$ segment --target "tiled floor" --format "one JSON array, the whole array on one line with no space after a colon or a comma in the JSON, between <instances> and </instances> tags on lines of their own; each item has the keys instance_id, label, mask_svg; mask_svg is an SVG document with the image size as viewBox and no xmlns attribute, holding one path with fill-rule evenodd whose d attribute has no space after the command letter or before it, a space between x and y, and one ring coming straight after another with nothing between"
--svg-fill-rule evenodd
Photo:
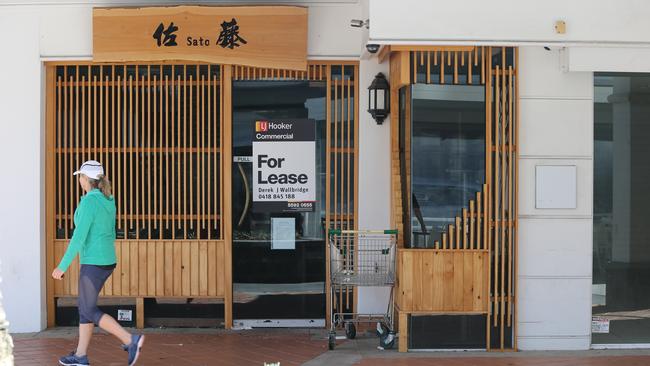
<instances>
[{"instance_id":1,"label":"tiled floor","mask_svg":"<svg viewBox=\"0 0 650 366\"><path fill-rule=\"evenodd\" d=\"M610 357L604 356L567 357L555 356L550 356L548 357L489 357L423 358L388 359L382 358L364 358L362 361L354 364L360 366L382 366L386 365L397 366L489 366L645 366L650 365L650 356L614 356Z\"/></svg>"}]
</instances>

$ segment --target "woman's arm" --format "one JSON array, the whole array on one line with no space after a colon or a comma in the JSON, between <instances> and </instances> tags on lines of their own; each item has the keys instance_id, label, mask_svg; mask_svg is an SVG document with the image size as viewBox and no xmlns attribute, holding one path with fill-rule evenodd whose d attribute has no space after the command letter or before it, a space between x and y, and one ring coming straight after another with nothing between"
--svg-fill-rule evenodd
<instances>
[{"instance_id":1,"label":"woman's arm","mask_svg":"<svg viewBox=\"0 0 650 366\"><path fill-rule=\"evenodd\" d=\"M95 204L95 198L87 197L82 200L78 208L78 215L75 221L75 227L74 232L67 249L57 268L63 272L65 272L79 251L85 244L91 225L94 219Z\"/></svg>"}]
</instances>

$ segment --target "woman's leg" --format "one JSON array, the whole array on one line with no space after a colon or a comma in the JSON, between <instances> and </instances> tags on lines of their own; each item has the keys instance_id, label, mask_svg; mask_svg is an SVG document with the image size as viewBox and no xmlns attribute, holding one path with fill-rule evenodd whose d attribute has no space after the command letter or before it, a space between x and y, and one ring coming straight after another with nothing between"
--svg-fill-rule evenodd
<instances>
[{"instance_id":1,"label":"woman's leg","mask_svg":"<svg viewBox=\"0 0 650 366\"><path fill-rule=\"evenodd\" d=\"M78 356L83 356L87 355L87 350L93 333L94 325L93 323L87 323L83 324L79 324L79 339L77 348L75 354Z\"/></svg>"},{"instance_id":2,"label":"woman's leg","mask_svg":"<svg viewBox=\"0 0 650 366\"><path fill-rule=\"evenodd\" d=\"M103 314L99 321L99 325L102 329L118 338L124 345L129 345L131 342L131 334L124 329L116 320L109 315Z\"/></svg>"},{"instance_id":3,"label":"woman's leg","mask_svg":"<svg viewBox=\"0 0 650 366\"><path fill-rule=\"evenodd\" d=\"M92 309L96 307L98 291L95 288L92 277L93 276L92 269L85 265L81 265L78 286L79 295L78 296L79 324L79 336L78 345L75 354L78 356L85 356L92 337L94 326L92 318Z\"/></svg>"}]
</instances>

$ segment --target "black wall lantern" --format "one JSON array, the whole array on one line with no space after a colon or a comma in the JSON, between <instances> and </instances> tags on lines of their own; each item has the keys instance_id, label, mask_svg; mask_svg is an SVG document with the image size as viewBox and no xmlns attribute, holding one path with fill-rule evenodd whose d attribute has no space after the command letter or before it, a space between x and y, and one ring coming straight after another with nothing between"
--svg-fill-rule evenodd
<instances>
[{"instance_id":1,"label":"black wall lantern","mask_svg":"<svg viewBox=\"0 0 650 366\"><path fill-rule=\"evenodd\" d=\"M369 92L369 96L368 111L377 123L377 124L381 124L388 115L390 111L390 87L388 82L383 73L378 73L368 88Z\"/></svg>"}]
</instances>

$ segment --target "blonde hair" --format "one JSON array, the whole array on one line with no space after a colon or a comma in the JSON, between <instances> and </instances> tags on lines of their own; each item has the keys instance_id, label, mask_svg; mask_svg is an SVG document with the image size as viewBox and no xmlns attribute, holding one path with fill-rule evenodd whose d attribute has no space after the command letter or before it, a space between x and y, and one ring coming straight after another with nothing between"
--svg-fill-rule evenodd
<instances>
[{"instance_id":1,"label":"blonde hair","mask_svg":"<svg viewBox=\"0 0 650 366\"><path fill-rule=\"evenodd\" d=\"M111 183L107 177L103 175L99 175L97 179L88 178L88 180L92 187L98 189L103 193L106 198L110 198L112 195L112 188Z\"/></svg>"}]
</instances>

